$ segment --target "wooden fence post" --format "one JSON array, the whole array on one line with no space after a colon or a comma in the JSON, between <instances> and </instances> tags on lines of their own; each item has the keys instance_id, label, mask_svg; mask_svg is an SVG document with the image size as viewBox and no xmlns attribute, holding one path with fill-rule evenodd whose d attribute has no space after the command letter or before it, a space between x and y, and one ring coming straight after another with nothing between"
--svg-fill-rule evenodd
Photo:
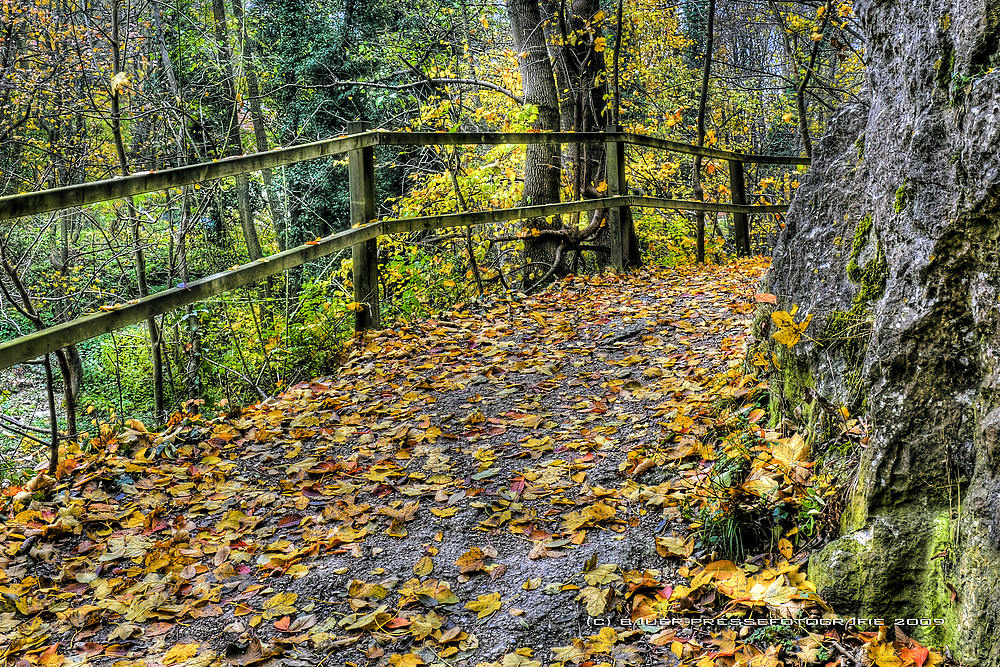
<instances>
[{"instance_id":1,"label":"wooden fence post","mask_svg":"<svg viewBox=\"0 0 1000 667\"><path fill-rule=\"evenodd\" d=\"M740 160L728 159L730 179L731 196L733 204L746 205L746 191L745 186L744 163ZM745 257L750 255L750 235L748 215L744 213L733 213L735 242L738 255Z\"/></svg>"},{"instance_id":2,"label":"wooden fence post","mask_svg":"<svg viewBox=\"0 0 1000 667\"><path fill-rule=\"evenodd\" d=\"M354 299L360 306L355 312L355 330L359 332L380 328L379 290L378 279L378 244L377 237L352 246ZM349 151L350 221L352 226L370 223L376 216L374 147L369 146ZM348 135L367 131L372 128L368 122L349 122L347 128Z\"/></svg>"},{"instance_id":3,"label":"wooden fence post","mask_svg":"<svg viewBox=\"0 0 1000 667\"><path fill-rule=\"evenodd\" d=\"M627 206L609 206L607 223L610 231L611 251L610 264L618 270L623 270L628 265L630 236L624 226L629 218L626 212ZM625 171L624 142L609 137L606 142L606 173L609 197L623 196L627 194L627 184ZM610 134L620 132L620 125L607 125L606 132Z\"/></svg>"}]
</instances>

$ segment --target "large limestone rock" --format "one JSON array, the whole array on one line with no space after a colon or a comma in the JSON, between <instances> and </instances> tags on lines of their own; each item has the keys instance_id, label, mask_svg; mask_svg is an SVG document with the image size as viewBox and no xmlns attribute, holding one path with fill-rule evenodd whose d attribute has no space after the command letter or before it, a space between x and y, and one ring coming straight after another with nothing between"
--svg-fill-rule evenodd
<instances>
[{"instance_id":1,"label":"large limestone rock","mask_svg":"<svg viewBox=\"0 0 1000 667\"><path fill-rule=\"evenodd\" d=\"M868 41L868 104L847 107L834 120L815 154L813 167L796 196L774 258L768 289L815 318L808 331L819 343L802 342L787 353L776 384L783 408L792 409L813 392L864 412L872 428L871 442L863 453L858 478L841 521L844 535L813 557L809 572L841 612L905 618L946 618L945 628L913 633L949 644L954 657L970 665L1000 665L1000 460L1000 168L1000 70L1000 0L859 0L856 4Z\"/></svg>"}]
</instances>

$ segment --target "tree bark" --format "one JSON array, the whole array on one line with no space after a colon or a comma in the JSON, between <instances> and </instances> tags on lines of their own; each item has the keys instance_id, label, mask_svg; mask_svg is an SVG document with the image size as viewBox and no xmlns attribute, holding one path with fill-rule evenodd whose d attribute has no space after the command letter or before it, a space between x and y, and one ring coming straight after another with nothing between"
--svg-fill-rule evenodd
<instances>
[{"instance_id":1,"label":"tree bark","mask_svg":"<svg viewBox=\"0 0 1000 667\"><path fill-rule=\"evenodd\" d=\"M716 0L709 0L706 34L706 43L699 97L699 103L697 119L697 135L696 144L704 147L706 135L706 120L708 101L708 91L711 74L712 56L714 44L714 24L716 5ZM698 263L705 263L705 211L697 211L696 216L696 250ZM692 175L692 182L694 199L698 201L704 201L704 191L701 178L702 155L695 155Z\"/></svg>"},{"instance_id":2,"label":"tree bark","mask_svg":"<svg viewBox=\"0 0 1000 667\"><path fill-rule=\"evenodd\" d=\"M231 46L228 37L226 10L222 0L212 0L212 8L218 59L222 77L223 92L230 106L226 122L226 156L239 155L243 153L240 123L240 101L237 94ZM262 258L262 252L253 218L249 197L249 180L246 174L235 176L238 211L249 258L255 260Z\"/></svg>"},{"instance_id":3,"label":"tree bark","mask_svg":"<svg viewBox=\"0 0 1000 667\"><path fill-rule=\"evenodd\" d=\"M532 128L542 131L556 131L560 127L558 94L545 40L541 14L537 0L507 0L506 6L519 55L519 63L525 104L534 106L539 111ZM521 205L555 203L560 200L561 161L558 146L532 145L526 147L523 195ZM528 234L525 239L525 263L552 266L556 260L559 241L545 236L537 237ZM560 221L549 222L541 218L525 220L522 224L524 229L555 229L563 227ZM525 271L524 282L533 282L530 268ZM536 275L547 270L543 267Z\"/></svg>"},{"instance_id":4,"label":"tree bark","mask_svg":"<svg viewBox=\"0 0 1000 667\"><path fill-rule=\"evenodd\" d=\"M117 79L121 71L121 47L119 31L120 0L113 0L112 5L111 29L112 69L110 123L121 175L125 176L129 175L129 167L121 125L121 113L120 106L121 92L125 86ZM154 410L157 419L163 419L165 411L164 406L162 366L162 351L160 331L155 319L152 317L146 320L150 338L150 351L153 379ZM130 226L133 246L133 254L136 267L138 293L140 297L148 296L149 292L146 277L146 266L140 231L141 223L140 218L137 214L133 197L128 197L127 213L131 222Z\"/></svg>"},{"instance_id":5,"label":"tree bark","mask_svg":"<svg viewBox=\"0 0 1000 667\"><path fill-rule=\"evenodd\" d=\"M233 12L238 24L239 38L242 51L242 64L247 87L247 98L257 151L261 153L270 149L262 107L259 81L256 67L254 41L249 38L246 27L245 14L242 0L231 0ZM284 242L286 221L279 197L275 191L275 186L272 169L263 169L262 176L265 196L279 250L285 250Z\"/></svg>"}]
</instances>

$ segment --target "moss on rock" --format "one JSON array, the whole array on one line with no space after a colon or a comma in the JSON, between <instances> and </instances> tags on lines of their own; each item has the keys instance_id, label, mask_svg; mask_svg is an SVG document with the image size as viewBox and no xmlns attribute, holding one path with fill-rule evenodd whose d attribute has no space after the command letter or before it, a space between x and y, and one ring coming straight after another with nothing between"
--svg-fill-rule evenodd
<instances>
[{"instance_id":1,"label":"moss on rock","mask_svg":"<svg viewBox=\"0 0 1000 667\"><path fill-rule=\"evenodd\" d=\"M852 246L846 271L849 280L858 286L858 291L849 309L832 311L827 317L824 329L817 337L817 342L831 350L836 350L846 362L845 384L851 394L851 403L857 406L864 402L862 375L867 348L872 328L871 304L884 294L888 271L885 255L880 242L876 239L874 256L862 265L858 262L869 245L873 226L872 214L868 213L860 220L855 228Z\"/></svg>"},{"instance_id":2,"label":"moss on rock","mask_svg":"<svg viewBox=\"0 0 1000 667\"><path fill-rule=\"evenodd\" d=\"M895 193L894 204L894 209L895 213L899 214L905 209L908 202L907 189L907 184L905 180L898 188Z\"/></svg>"},{"instance_id":3,"label":"moss on rock","mask_svg":"<svg viewBox=\"0 0 1000 667\"><path fill-rule=\"evenodd\" d=\"M930 560L937 554L948 550L951 540L951 523L948 511L910 511L888 510L871 517L864 529L856 530L829 543L810 558L808 571L819 595L845 615L855 615L867 618L884 618L888 624L899 618L905 632L921 641L939 644L949 642L949 629L954 627L954 609L948 588L946 565L942 559ZM944 625L937 625L920 619L944 619ZM927 562L938 562L936 566L928 568Z\"/></svg>"}]
</instances>

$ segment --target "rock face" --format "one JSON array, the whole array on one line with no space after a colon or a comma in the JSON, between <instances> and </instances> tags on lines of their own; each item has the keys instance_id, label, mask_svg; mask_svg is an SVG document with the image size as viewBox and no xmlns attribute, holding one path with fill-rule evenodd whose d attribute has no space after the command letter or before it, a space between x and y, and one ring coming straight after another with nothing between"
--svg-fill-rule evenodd
<instances>
[{"instance_id":1,"label":"rock face","mask_svg":"<svg viewBox=\"0 0 1000 667\"><path fill-rule=\"evenodd\" d=\"M840 612L900 618L944 618L943 628L905 629L914 635L948 644L955 658L969 665L1000 665L1000 484L1000 176L1000 72L993 69L1000 57L1000 0L859 0L855 3L867 36L869 102L842 109L817 149L811 171L797 193L776 251L768 285L784 309L794 305L816 317L807 331L817 342L804 342L785 352L776 387L782 406L812 410L802 398L815 393L866 414L872 437L841 520L842 536L813 557L809 572Z\"/></svg>"}]
</instances>

